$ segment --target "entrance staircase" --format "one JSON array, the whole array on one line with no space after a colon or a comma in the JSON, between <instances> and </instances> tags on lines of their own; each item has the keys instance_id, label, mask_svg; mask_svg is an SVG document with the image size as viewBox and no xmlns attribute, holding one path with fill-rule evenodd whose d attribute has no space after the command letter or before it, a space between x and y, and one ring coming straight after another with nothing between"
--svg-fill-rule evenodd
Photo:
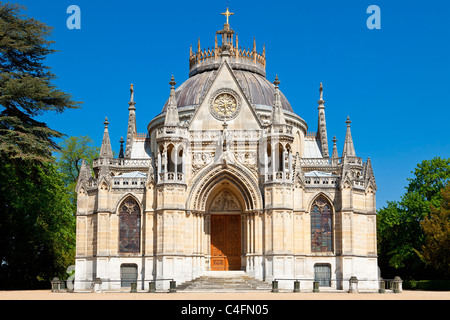
<instances>
[{"instance_id":1,"label":"entrance staircase","mask_svg":"<svg viewBox=\"0 0 450 320\"><path fill-rule=\"evenodd\" d=\"M256 279L249 276L243 271L208 271L202 276L196 279L183 283L177 287L177 291L188 292L224 292L247 291L270 291L272 288L270 284Z\"/></svg>"}]
</instances>

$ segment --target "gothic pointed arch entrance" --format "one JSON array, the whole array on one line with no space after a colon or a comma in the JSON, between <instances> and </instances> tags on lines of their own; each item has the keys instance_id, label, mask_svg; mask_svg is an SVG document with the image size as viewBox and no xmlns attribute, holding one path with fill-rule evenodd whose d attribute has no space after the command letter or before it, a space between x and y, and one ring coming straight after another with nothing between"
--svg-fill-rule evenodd
<instances>
[{"instance_id":1,"label":"gothic pointed arch entrance","mask_svg":"<svg viewBox=\"0 0 450 320\"><path fill-rule=\"evenodd\" d=\"M237 196L229 189L222 189L218 195L214 199L210 208L210 219L211 231L210 235L211 271L224 271L241 270L242 242L242 224L241 220L242 208Z\"/></svg>"},{"instance_id":2,"label":"gothic pointed arch entrance","mask_svg":"<svg viewBox=\"0 0 450 320\"><path fill-rule=\"evenodd\" d=\"M208 270L246 270L254 265L249 259L254 259L255 240L260 245L262 241L262 232L258 231L258 227L262 230L262 223L256 225L254 221L255 214L263 210L262 197L259 189L257 180L247 168L237 166L233 164L218 164L206 169L194 180L185 206L204 222L204 229L199 229L201 233L195 233L199 240L199 252L206 253ZM203 251L201 238L205 240L205 250ZM254 232L259 232L257 237Z\"/></svg>"}]
</instances>

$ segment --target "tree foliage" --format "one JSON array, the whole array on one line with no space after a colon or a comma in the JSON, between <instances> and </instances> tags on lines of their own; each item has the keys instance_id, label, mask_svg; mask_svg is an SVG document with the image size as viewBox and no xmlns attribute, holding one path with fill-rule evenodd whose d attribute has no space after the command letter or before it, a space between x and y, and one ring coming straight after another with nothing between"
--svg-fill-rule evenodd
<instances>
[{"instance_id":1,"label":"tree foliage","mask_svg":"<svg viewBox=\"0 0 450 320\"><path fill-rule=\"evenodd\" d=\"M20 13L22 7L18 5L0 2L0 152L12 159L28 160L41 162L51 160L52 152L59 148L53 138L60 138L63 134L48 127L45 123L39 121L35 118L48 112L61 113L68 109L77 108L80 103L73 101L70 95L61 91L51 83L56 77L44 63L47 56L56 52L50 47L53 42L46 39L51 35L52 28L32 18L28 18Z\"/></svg>"},{"instance_id":2,"label":"tree foliage","mask_svg":"<svg viewBox=\"0 0 450 320\"><path fill-rule=\"evenodd\" d=\"M61 113L69 109L77 108L79 103L73 101L70 95L59 90L52 82L56 77L44 63L47 56L55 52L51 47L52 41L48 40L52 29L43 23L21 14L22 6L0 2L0 289L28 289L49 286L49 280L55 276L63 277L67 267L74 263L75 243L75 208L65 185L63 174L57 169L54 163L53 152L59 149L55 140L64 135L48 127L46 123L37 120L38 117L50 112Z\"/></svg>"},{"instance_id":3,"label":"tree foliage","mask_svg":"<svg viewBox=\"0 0 450 320\"><path fill-rule=\"evenodd\" d=\"M378 248L379 264L385 278L399 275L403 278L429 279L435 277L442 277L442 273L436 271L431 264L425 264L418 253L431 235L424 230L422 222L431 216L433 207L440 207L443 200L441 190L450 180L450 159L442 159L437 157L430 160L426 160L416 166L413 178L408 179L409 183L406 188L407 192L402 197L400 201L388 202L386 207L379 210L377 218L378 232Z\"/></svg>"},{"instance_id":4,"label":"tree foliage","mask_svg":"<svg viewBox=\"0 0 450 320\"><path fill-rule=\"evenodd\" d=\"M443 199L439 208L431 206L432 213L421 222L421 225L424 231L425 239L421 252L418 252L419 256L426 264L431 266L448 279L450 276L450 183L448 183L446 188L442 189L441 194Z\"/></svg>"},{"instance_id":5,"label":"tree foliage","mask_svg":"<svg viewBox=\"0 0 450 320\"><path fill-rule=\"evenodd\" d=\"M3 160L0 164L0 289L27 289L45 287L49 287L49 280L58 275L62 279L66 277L67 267L74 264L76 231L76 199L75 188L79 170L80 159L86 159L90 161L97 157L99 148L91 145L92 141L89 137L70 137L61 143L59 155L54 162L37 165L33 162L23 162L19 165Z\"/></svg>"},{"instance_id":6,"label":"tree foliage","mask_svg":"<svg viewBox=\"0 0 450 320\"><path fill-rule=\"evenodd\" d=\"M69 137L59 144L60 150L57 157L57 165L59 170L62 174L64 184L67 189L67 191L71 196L72 201L75 205L76 199L75 188L83 159L91 164L94 159L98 158L100 148L93 146L93 140L88 136L81 136L79 137Z\"/></svg>"},{"instance_id":7,"label":"tree foliage","mask_svg":"<svg viewBox=\"0 0 450 320\"><path fill-rule=\"evenodd\" d=\"M53 164L47 163L40 166L30 163L18 166L5 161L0 161L0 289L26 289L44 287L49 285L49 280L55 276L64 276L66 268L74 262L75 246L75 218L73 214L75 209L65 188L60 174Z\"/></svg>"}]
</instances>

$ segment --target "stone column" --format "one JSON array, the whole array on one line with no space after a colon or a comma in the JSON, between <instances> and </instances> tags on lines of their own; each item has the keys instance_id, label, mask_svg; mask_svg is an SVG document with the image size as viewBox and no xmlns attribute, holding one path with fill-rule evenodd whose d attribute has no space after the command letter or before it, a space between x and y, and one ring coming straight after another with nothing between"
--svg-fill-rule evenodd
<instances>
[{"instance_id":1,"label":"stone column","mask_svg":"<svg viewBox=\"0 0 450 320\"><path fill-rule=\"evenodd\" d=\"M163 150L164 164L164 180L168 179L167 178L168 161L167 153L167 149L165 146Z\"/></svg>"},{"instance_id":2,"label":"stone column","mask_svg":"<svg viewBox=\"0 0 450 320\"><path fill-rule=\"evenodd\" d=\"M173 150L175 150L174 165L174 174L175 172L174 176L175 180L177 180L177 176L178 170L177 165L178 167L178 158L179 152L178 154L178 149L174 147Z\"/></svg>"},{"instance_id":3,"label":"stone column","mask_svg":"<svg viewBox=\"0 0 450 320\"><path fill-rule=\"evenodd\" d=\"M275 149L272 145L272 159L271 163L272 167L272 175L273 173L272 182L275 179L276 175L276 167L275 169L276 165L275 166L276 162L276 158L275 160L276 156Z\"/></svg>"},{"instance_id":4,"label":"stone column","mask_svg":"<svg viewBox=\"0 0 450 320\"><path fill-rule=\"evenodd\" d=\"M264 154L265 167L264 174L264 178L265 176L264 181L266 182L268 181L269 167L269 163L268 158L267 149L266 147Z\"/></svg>"},{"instance_id":5,"label":"stone column","mask_svg":"<svg viewBox=\"0 0 450 320\"><path fill-rule=\"evenodd\" d=\"M162 162L161 152L162 151L158 150L158 166L157 170L158 176L159 179L159 174L162 173L162 165L161 160Z\"/></svg>"}]
</instances>

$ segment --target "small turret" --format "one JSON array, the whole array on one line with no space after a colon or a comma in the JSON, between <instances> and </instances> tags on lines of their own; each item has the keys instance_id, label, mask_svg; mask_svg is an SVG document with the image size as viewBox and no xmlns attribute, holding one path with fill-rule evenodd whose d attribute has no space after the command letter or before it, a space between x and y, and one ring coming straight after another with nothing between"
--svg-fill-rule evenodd
<instances>
[{"instance_id":1,"label":"small turret","mask_svg":"<svg viewBox=\"0 0 450 320\"><path fill-rule=\"evenodd\" d=\"M134 93L134 89L133 84L131 84L130 89L130 96L131 94L129 105L129 116L128 123L127 136L126 147L125 156L126 158L130 158L133 144L134 136L135 136L137 132L135 108Z\"/></svg>"},{"instance_id":2,"label":"small turret","mask_svg":"<svg viewBox=\"0 0 450 320\"><path fill-rule=\"evenodd\" d=\"M351 123L349 115L346 122L347 124L346 139L345 137L344 147L342 155L342 157L356 157L356 155L351 132L350 125Z\"/></svg>"},{"instance_id":3,"label":"small turret","mask_svg":"<svg viewBox=\"0 0 450 320\"><path fill-rule=\"evenodd\" d=\"M319 106L318 107L319 112L318 115L318 123L317 136L318 140L321 144L322 154L324 158L329 158L328 142L327 137L327 131L325 113L325 108L324 104L325 102L323 99L323 85L324 84L320 83L320 98L318 102Z\"/></svg>"},{"instance_id":4,"label":"small turret","mask_svg":"<svg viewBox=\"0 0 450 320\"><path fill-rule=\"evenodd\" d=\"M101 147L100 152L100 158L113 158L113 154L112 150L111 145L108 128L109 122L108 123L108 118L106 118L104 124L105 125L103 138Z\"/></svg>"},{"instance_id":5,"label":"small turret","mask_svg":"<svg viewBox=\"0 0 450 320\"><path fill-rule=\"evenodd\" d=\"M337 140L335 135L332 141L333 143L333 147L332 158L335 159L339 158L337 147Z\"/></svg>"},{"instance_id":6,"label":"small turret","mask_svg":"<svg viewBox=\"0 0 450 320\"><path fill-rule=\"evenodd\" d=\"M281 83L278 78L277 74L274 83L275 87L274 102L274 106L272 114L272 125L285 125L286 123L285 118L282 107L280 90L279 89L279 84Z\"/></svg>"},{"instance_id":7,"label":"small turret","mask_svg":"<svg viewBox=\"0 0 450 320\"><path fill-rule=\"evenodd\" d=\"M81 164L79 173L77 181L77 186L82 184L81 183L84 181L86 182L92 177L90 165L86 163L87 162L83 159Z\"/></svg>"},{"instance_id":8,"label":"small turret","mask_svg":"<svg viewBox=\"0 0 450 320\"><path fill-rule=\"evenodd\" d=\"M180 121L178 111L176 98L175 91L175 87L176 83L174 79L174 78L173 74L171 80L169 83L171 87L170 95L168 103L164 125L164 126L169 127L178 126Z\"/></svg>"},{"instance_id":9,"label":"small turret","mask_svg":"<svg viewBox=\"0 0 450 320\"><path fill-rule=\"evenodd\" d=\"M364 163L363 170L363 177L365 185L365 189L366 188L370 185L372 185L373 189L377 191L377 187L375 178L372 165L371 163L371 159L369 158L368 158L366 163Z\"/></svg>"}]
</instances>

